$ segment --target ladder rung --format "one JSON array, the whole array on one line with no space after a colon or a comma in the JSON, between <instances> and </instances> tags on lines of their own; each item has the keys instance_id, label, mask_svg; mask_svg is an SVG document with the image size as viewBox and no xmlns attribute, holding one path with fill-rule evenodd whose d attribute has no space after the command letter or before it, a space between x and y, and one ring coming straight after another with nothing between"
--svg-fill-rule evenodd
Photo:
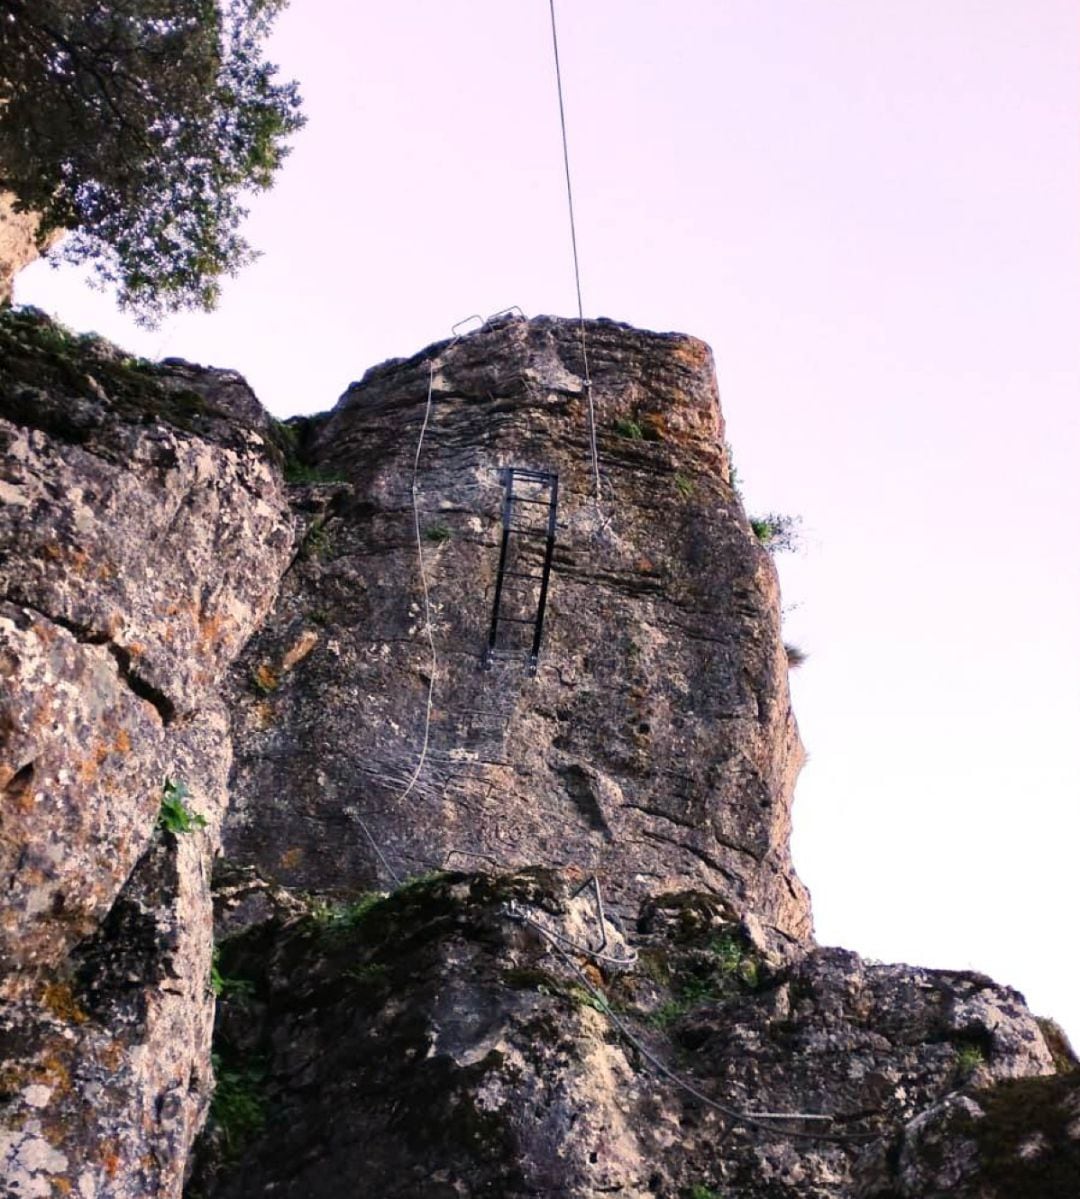
<instances>
[{"instance_id":1,"label":"ladder rung","mask_svg":"<svg viewBox=\"0 0 1080 1199\"><path fill-rule=\"evenodd\" d=\"M535 499L517 496L510 496L511 502L532 504L552 507L551 499Z\"/></svg>"},{"instance_id":2,"label":"ladder rung","mask_svg":"<svg viewBox=\"0 0 1080 1199\"><path fill-rule=\"evenodd\" d=\"M511 525L509 531L521 535L529 536L547 539L549 535L547 528L539 529L535 529L523 528Z\"/></svg>"},{"instance_id":3,"label":"ladder rung","mask_svg":"<svg viewBox=\"0 0 1080 1199\"><path fill-rule=\"evenodd\" d=\"M537 619L533 618L515 618L500 615L498 618L498 623L515 623L527 625L535 625Z\"/></svg>"}]
</instances>

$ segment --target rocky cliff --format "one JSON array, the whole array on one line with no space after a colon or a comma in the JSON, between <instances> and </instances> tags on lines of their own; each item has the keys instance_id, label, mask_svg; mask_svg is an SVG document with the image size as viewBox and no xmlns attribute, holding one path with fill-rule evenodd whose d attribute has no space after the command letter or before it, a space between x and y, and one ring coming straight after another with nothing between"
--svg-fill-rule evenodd
<instances>
[{"instance_id":1,"label":"rocky cliff","mask_svg":"<svg viewBox=\"0 0 1080 1199\"><path fill-rule=\"evenodd\" d=\"M788 852L792 792L802 753L789 701L775 573L732 489L710 356L702 342L595 321L587 329L603 492L593 496L585 388L577 326L553 319L509 319L370 371L326 416L273 423L238 376L172 360L154 365L10 309L0 317L0 858L5 889L0 934L4 1194L24 1196L406 1196L1074 1196L1080 1186L1080 1089L1068 1045L1015 994L980 975L871 964L813 943L809 903ZM559 472L558 522L542 653L534 675L522 648L485 661L502 532L503 471L511 465ZM543 550L522 544L514 573L538 573Z\"/></svg>"},{"instance_id":2,"label":"rocky cliff","mask_svg":"<svg viewBox=\"0 0 1080 1199\"><path fill-rule=\"evenodd\" d=\"M599 510L592 497L587 419L577 330L567 322L511 320L369 372L306 437L312 470L342 482L299 562L284 581L280 600L231 675L237 764L226 841L229 857L257 864L285 884L346 893L447 864L559 865L599 872L608 891L630 911L650 892L697 885L723 894L769 938L798 943L810 935L809 901L792 868L788 846L792 789L803 756L789 702L775 570L753 535L730 484L711 354L689 337L645 333L607 322L594 324L589 343L604 491ZM518 656L483 669L502 530L502 469L512 465L558 471L560 482L557 537L542 659L534 678ZM431 654L424 630L412 497L413 464L430 388L433 397L415 488L438 658L424 771L402 799L421 749ZM524 542L515 573L538 573L544 546ZM355 818L363 821L388 863L382 866Z\"/></svg>"}]
</instances>

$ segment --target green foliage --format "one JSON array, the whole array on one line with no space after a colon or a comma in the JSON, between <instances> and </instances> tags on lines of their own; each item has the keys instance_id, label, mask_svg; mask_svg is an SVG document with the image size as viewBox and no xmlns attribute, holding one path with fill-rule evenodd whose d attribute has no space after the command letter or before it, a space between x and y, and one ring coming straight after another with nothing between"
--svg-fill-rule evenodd
<instances>
[{"instance_id":1,"label":"green foliage","mask_svg":"<svg viewBox=\"0 0 1080 1199\"><path fill-rule=\"evenodd\" d=\"M986 1057L984 1050L978 1045L973 1043L966 1043L958 1047L956 1054L956 1072L964 1078L971 1074L981 1065L985 1063Z\"/></svg>"},{"instance_id":2,"label":"green foliage","mask_svg":"<svg viewBox=\"0 0 1080 1199\"><path fill-rule=\"evenodd\" d=\"M343 475L339 473L326 471L320 468L295 460L287 459L284 468L284 476L287 483L294 484L321 484L325 485L341 483L346 481Z\"/></svg>"},{"instance_id":3,"label":"green foliage","mask_svg":"<svg viewBox=\"0 0 1080 1199\"><path fill-rule=\"evenodd\" d=\"M673 999L664 1002L655 1009L649 1017L652 1024L657 1028L666 1029L690 1010L691 1004L681 999Z\"/></svg>"},{"instance_id":4,"label":"green foliage","mask_svg":"<svg viewBox=\"0 0 1080 1199\"><path fill-rule=\"evenodd\" d=\"M709 942L701 959L685 970L667 980L655 962L649 969L655 981L670 981L675 991L674 997L659 1006L649 1017L656 1027L665 1028L702 1003L718 1001L741 989L754 990L759 986L759 962L741 938L733 932L720 934Z\"/></svg>"},{"instance_id":5,"label":"green foliage","mask_svg":"<svg viewBox=\"0 0 1080 1199\"><path fill-rule=\"evenodd\" d=\"M801 517L776 513L769 513L763 516L750 518L751 529L759 542L771 553L792 552L800 548L802 543L801 528Z\"/></svg>"},{"instance_id":6,"label":"green foliage","mask_svg":"<svg viewBox=\"0 0 1080 1199\"><path fill-rule=\"evenodd\" d=\"M364 965L353 967L344 972L346 977L365 985L378 985L385 981L389 969L384 963L369 963Z\"/></svg>"},{"instance_id":7,"label":"green foliage","mask_svg":"<svg viewBox=\"0 0 1080 1199\"><path fill-rule=\"evenodd\" d=\"M636 420L625 418L617 421L615 425L615 429L618 435L624 438L636 441L643 440L645 435L642 427Z\"/></svg>"},{"instance_id":8,"label":"green foliage","mask_svg":"<svg viewBox=\"0 0 1080 1199\"><path fill-rule=\"evenodd\" d=\"M263 45L285 0L114 0L108 5L77 0L0 0L0 187L14 192L23 206L42 213L41 237L56 229L72 231L63 246L63 257L93 264L99 283L118 287L120 302L150 324L167 312L188 308L212 309L218 298L221 278L248 263L254 254L239 233L245 193L269 188L287 152L285 140L302 125L296 84L276 81L276 68L263 58Z\"/></svg>"},{"instance_id":9,"label":"green foliage","mask_svg":"<svg viewBox=\"0 0 1080 1199\"><path fill-rule=\"evenodd\" d=\"M441 869L433 869L408 878L393 891L394 896L405 894L415 889L424 887L447 876L449 872Z\"/></svg>"},{"instance_id":10,"label":"green foliage","mask_svg":"<svg viewBox=\"0 0 1080 1199\"><path fill-rule=\"evenodd\" d=\"M735 936L729 934L713 939L709 944L709 951L716 959L720 972L725 975L731 974L738 971L743 960L743 947L741 941Z\"/></svg>"},{"instance_id":11,"label":"green foliage","mask_svg":"<svg viewBox=\"0 0 1080 1199\"><path fill-rule=\"evenodd\" d=\"M332 534L324 523L319 522L313 524L309 529L304 539L302 547L302 553L305 558L317 558L326 556L329 552L332 544Z\"/></svg>"},{"instance_id":12,"label":"green foliage","mask_svg":"<svg viewBox=\"0 0 1080 1199\"><path fill-rule=\"evenodd\" d=\"M234 1157L242 1146L264 1127L266 1120L266 1101L263 1093L264 1073L258 1066L232 1067L223 1065L220 1055L212 1053L212 1061L215 1077L215 1087L210 1108L210 1120L221 1133L226 1156Z\"/></svg>"},{"instance_id":13,"label":"green foliage","mask_svg":"<svg viewBox=\"0 0 1080 1199\"><path fill-rule=\"evenodd\" d=\"M315 418L305 417L293 417L286 421L272 420L267 431L267 438L273 448L273 455L279 462L286 482L290 484L302 484L327 485L347 482L342 474L316 466L305 460L305 447L309 439L311 426L315 423Z\"/></svg>"},{"instance_id":14,"label":"green foliage","mask_svg":"<svg viewBox=\"0 0 1080 1199\"><path fill-rule=\"evenodd\" d=\"M684 1195L685 1199L723 1199L720 1193L702 1184L695 1184L684 1190Z\"/></svg>"},{"instance_id":15,"label":"green foliage","mask_svg":"<svg viewBox=\"0 0 1080 1199\"><path fill-rule=\"evenodd\" d=\"M206 827L207 821L202 815L191 811L187 804L190 792L185 783L168 780L164 783L158 821L159 828L175 835L186 834Z\"/></svg>"},{"instance_id":16,"label":"green foliage","mask_svg":"<svg viewBox=\"0 0 1080 1199\"><path fill-rule=\"evenodd\" d=\"M209 988L214 997L230 998L246 1002L254 993L254 983L247 979L223 976L220 970L220 949L216 945L213 951L209 982Z\"/></svg>"},{"instance_id":17,"label":"green foliage","mask_svg":"<svg viewBox=\"0 0 1080 1199\"><path fill-rule=\"evenodd\" d=\"M424 533L426 540L438 544L444 543L450 539L452 535L449 527L442 523L438 523L428 527Z\"/></svg>"},{"instance_id":18,"label":"green foliage","mask_svg":"<svg viewBox=\"0 0 1080 1199\"><path fill-rule=\"evenodd\" d=\"M681 473L677 473L674 477L674 485L678 493L685 499L689 499L694 494L694 483L689 477Z\"/></svg>"},{"instance_id":19,"label":"green foliage","mask_svg":"<svg viewBox=\"0 0 1080 1199\"><path fill-rule=\"evenodd\" d=\"M375 906L385 901L386 896L378 892L372 892L363 895L355 900L344 903L333 903L324 899L314 899L309 906L310 915L320 929L327 932L343 932L356 928Z\"/></svg>"},{"instance_id":20,"label":"green foliage","mask_svg":"<svg viewBox=\"0 0 1080 1199\"><path fill-rule=\"evenodd\" d=\"M100 407L102 390L108 395L113 411L127 419L140 421L161 420L188 431L198 431L205 420L220 414L205 398L188 389L175 389L162 385L168 369L125 355L96 334L76 335L35 307L0 308L0 401L6 418L75 442L84 442L99 422L91 411ZM89 404L76 403L77 398L87 400Z\"/></svg>"},{"instance_id":21,"label":"green foliage","mask_svg":"<svg viewBox=\"0 0 1080 1199\"><path fill-rule=\"evenodd\" d=\"M610 1008L607 1002L595 995L583 986L576 984L571 984L567 990L567 994L577 1006L590 1008L606 1015L610 1014Z\"/></svg>"}]
</instances>

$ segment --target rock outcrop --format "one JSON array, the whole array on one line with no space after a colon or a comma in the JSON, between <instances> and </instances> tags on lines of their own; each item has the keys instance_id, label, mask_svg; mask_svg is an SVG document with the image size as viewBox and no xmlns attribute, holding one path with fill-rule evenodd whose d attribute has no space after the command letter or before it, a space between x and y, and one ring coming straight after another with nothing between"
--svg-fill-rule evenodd
<instances>
[{"instance_id":1,"label":"rock outcrop","mask_svg":"<svg viewBox=\"0 0 1080 1199\"><path fill-rule=\"evenodd\" d=\"M788 856L792 789L803 756L788 696L775 570L751 532L732 484L708 349L699 342L598 321L587 326L603 492L595 503L578 328L569 322L508 320L369 372L328 415L277 425L235 373L133 360L97 339L74 337L31 310L0 313L0 1157L4 1194L23 1199L202 1199L438 1196L897 1199L953 1194L977 1199L1073 1199L1080 1169L1080 1083L1068 1045L1012 991L976 974L880 965L813 944L809 903ZM501 531L502 469L512 464L559 471L559 525L543 649L535 677L516 650L483 669Z\"/></svg>"},{"instance_id":2,"label":"rock outcrop","mask_svg":"<svg viewBox=\"0 0 1080 1199\"><path fill-rule=\"evenodd\" d=\"M580 878L533 870L510 876L443 875L349 907L273 917L226 941L221 965L231 984L219 1016L219 1046L227 1065L233 1112L206 1144L192 1194L237 1199L271 1192L285 1199L332 1199L362 1176L367 1193L390 1199L468 1195L529 1196L738 1196L742 1199L953 1194L948 1185L895 1187L894 1166L909 1180L911 1148L896 1156L897 1130L933 1119L941 1104L1000 1103L1008 1088L985 1089L996 1080L1022 1078L1026 1087L1045 1085L1054 1066L1042 1032L1017 994L980 975L867 964L842 949L814 949L790 963L761 953L729 908L700 893L668 894L648 903L631 934L638 960L614 928L600 959L581 950L597 943L595 912L586 895L573 896ZM1080 1162L1080 1140L1063 1136L1064 1108L1050 1153L1071 1152L1072 1169Z\"/></svg>"},{"instance_id":3,"label":"rock outcrop","mask_svg":"<svg viewBox=\"0 0 1080 1199\"><path fill-rule=\"evenodd\" d=\"M0 319L0 784L2 794L0 973L5 1195L178 1195L188 1147L204 1115L211 1082L209 1048L213 1004L208 985L212 940L209 871L227 801L229 725L214 691L223 671L267 612L292 549L292 527L271 445L237 407L238 378L228 373L140 364L96 339L76 339L38 314L7 312Z\"/></svg>"},{"instance_id":4,"label":"rock outcrop","mask_svg":"<svg viewBox=\"0 0 1080 1199\"><path fill-rule=\"evenodd\" d=\"M241 658L232 678L236 764L226 843L229 857L255 863L286 885L346 892L450 864L578 866L598 874L628 913L651 891L693 886L714 890L761 924L764 938L796 944L810 936L809 901L792 868L788 847L792 790L803 755L790 707L775 569L752 533L730 481L711 353L701 342L679 335L648 334L606 321L589 325L589 345L603 490L600 506L594 502L579 334L573 322L506 320L470 337L373 369L307 435L311 471L349 484L331 505L285 584L277 607ZM515 465L559 472L559 524L539 671L533 679L520 657L483 669L501 539L502 468ZM409 786L421 752L431 656L425 633L411 487L430 386L431 406L415 481L437 662L424 768ZM542 543L514 563L523 574L539 571Z\"/></svg>"}]
</instances>

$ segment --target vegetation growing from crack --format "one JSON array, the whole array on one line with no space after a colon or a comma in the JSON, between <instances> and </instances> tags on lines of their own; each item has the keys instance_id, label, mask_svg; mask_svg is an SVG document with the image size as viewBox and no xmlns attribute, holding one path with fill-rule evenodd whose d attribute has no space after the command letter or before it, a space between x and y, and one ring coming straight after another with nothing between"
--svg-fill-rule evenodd
<instances>
[{"instance_id":1,"label":"vegetation growing from crack","mask_svg":"<svg viewBox=\"0 0 1080 1199\"><path fill-rule=\"evenodd\" d=\"M301 554L305 559L323 558L329 554L333 541L332 534L324 522L318 521L309 528L302 545Z\"/></svg>"},{"instance_id":2,"label":"vegetation growing from crack","mask_svg":"<svg viewBox=\"0 0 1080 1199\"><path fill-rule=\"evenodd\" d=\"M260 1064L240 1061L225 1062L223 1053L219 1051L212 1054L215 1086L210 1108L210 1126L220 1134L226 1159L234 1158L245 1144L264 1128L267 1116L266 1098L264 1092L265 1070Z\"/></svg>"},{"instance_id":3,"label":"vegetation growing from crack","mask_svg":"<svg viewBox=\"0 0 1080 1199\"><path fill-rule=\"evenodd\" d=\"M615 431L621 437L629 440L640 441L645 439L645 433L641 425L635 419L625 418L617 421L615 425Z\"/></svg>"},{"instance_id":4,"label":"vegetation growing from crack","mask_svg":"<svg viewBox=\"0 0 1080 1199\"><path fill-rule=\"evenodd\" d=\"M159 828L174 835L188 834L207 826L207 820L200 814L192 811L187 802L191 794L185 782L174 782L167 779L164 783L158 821Z\"/></svg>"},{"instance_id":5,"label":"vegetation growing from crack","mask_svg":"<svg viewBox=\"0 0 1080 1199\"><path fill-rule=\"evenodd\" d=\"M1080 1062L1063 1029L1052 1019L1038 1016L1036 1020L1052 1058L1057 1073L1067 1073L1080 1067Z\"/></svg>"},{"instance_id":6,"label":"vegetation growing from crack","mask_svg":"<svg viewBox=\"0 0 1080 1199\"><path fill-rule=\"evenodd\" d=\"M254 993L255 985L251 980L239 977L231 977L222 973L220 964L221 954L221 947L216 945L213 951L209 982L209 989L216 998L231 998L242 1002L251 998Z\"/></svg>"},{"instance_id":7,"label":"vegetation growing from crack","mask_svg":"<svg viewBox=\"0 0 1080 1199\"><path fill-rule=\"evenodd\" d=\"M538 967L515 967L502 971L501 978L503 985L511 989L533 991L542 996L559 998L578 1008L589 1008L608 1016L613 1009L613 1004L593 993L579 983L567 981L553 973Z\"/></svg>"},{"instance_id":8,"label":"vegetation growing from crack","mask_svg":"<svg viewBox=\"0 0 1080 1199\"><path fill-rule=\"evenodd\" d=\"M641 961L644 972L656 982L671 990L671 996L650 1013L649 1020L656 1028L667 1029L689 1012L705 1003L722 1002L738 994L759 989L761 971L759 959L740 934L732 929L715 935L701 948L672 958L652 952L642 954Z\"/></svg>"},{"instance_id":9,"label":"vegetation growing from crack","mask_svg":"<svg viewBox=\"0 0 1080 1199\"><path fill-rule=\"evenodd\" d=\"M346 479L342 474L299 462L286 463L284 474L286 482L292 484L319 484L328 485L344 483Z\"/></svg>"},{"instance_id":10,"label":"vegetation growing from crack","mask_svg":"<svg viewBox=\"0 0 1080 1199\"><path fill-rule=\"evenodd\" d=\"M980 1066L985 1063L986 1059L985 1051L978 1044L969 1043L959 1046L956 1052L956 1072L962 1078L967 1078Z\"/></svg>"},{"instance_id":11,"label":"vegetation growing from crack","mask_svg":"<svg viewBox=\"0 0 1080 1199\"><path fill-rule=\"evenodd\" d=\"M759 543L772 554L797 551L802 546L801 517L773 512L760 516L750 517L750 526Z\"/></svg>"},{"instance_id":12,"label":"vegetation growing from crack","mask_svg":"<svg viewBox=\"0 0 1080 1199\"><path fill-rule=\"evenodd\" d=\"M310 918L321 931L328 934L346 933L360 926L371 911L379 904L385 901L388 896L379 892L370 892L352 901L337 903L321 898L317 898L311 901L309 906Z\"/></svg>"},{"instance_id":13,"label":"vegetation growing from crack","mask_svg":"<svg viewBox=\"0 0 1080 1199\"><path fill-rule=\"evenodd\" d=\"M308 448L314 430L326 416L296 416L284 421L272 420L267 431L267 439L272 448L272 455L280 468L286 482L290 484L321 484L328 485L344 483L346 479L342 474L317 465L310 460Z\"/></svg>"}]
</instances>

